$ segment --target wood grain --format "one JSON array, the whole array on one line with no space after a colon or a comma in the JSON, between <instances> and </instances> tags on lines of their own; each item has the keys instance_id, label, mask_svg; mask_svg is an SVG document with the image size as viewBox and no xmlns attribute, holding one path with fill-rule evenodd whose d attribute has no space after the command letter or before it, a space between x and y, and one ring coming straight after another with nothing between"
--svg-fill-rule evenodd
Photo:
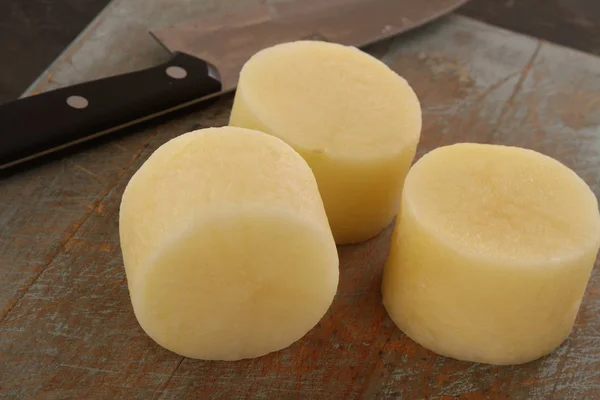
<instances>
[{"instance_id":1,"label":"wood grain","mask_svg":"<svg viewBox=\"0 0 600 400\"><path fill-rule=\"evenodd\" d=\"M391 228L362 245L340 247L341 273L339 291L329 312L316 328L288 349L257 359L231 363L197 361L183 358L160 348L145 335L135 320L129 300L118 242L118 207L125 184L142 162L162 143L190 129L226 124L231 103L230 95L210 109L119 138L77 154L0 181L0 283L0 398L171 399L277 398L286 399L594 399L600 397L600 335L600 278L594 274L574 331L569 340L550 356L522 366L498 367L459 362L435 355L410 341L391 323L382 306L379 289ZM423 103L425 125L418 156L438 146L463 141L515 144L537 149L560 159L581 175L600 194L600 111L598 74L600 59L546 44L461 17L454 17L369 49L410 81ZM152 64L163 56L146 36L145 27L169 22L184 15L199 14L251 1L181 1L177 8L168 1L119 0L113 4L37 85L36 91Z\"/></svg>"},{"instance_id":2,"label":"wood grain","mask_svg":"<svg viewBox=\"0 0 600 400\"><path fill-rule=\"evenodd\" d=\"M25 89L61 52L110 0L50 0L38 1L4 0L0 2L0 89L0 103L17 98ZM595 0L516 0L472 0L459 10L459 14L467 16L511 30L584 51L600 54L600 2Z\"/></svg>"},{"instance_id":3,"label":"wood grain","mask_svg":"<svg viewBox=\"0 0 600 400\"><path fill-rule=\"evenodd\" d=\"M529 35L561 45L600 55L600 2L593 0L473 0L458 11L463 15L524 34Z\"/></svg>"},{"instance_id":4,"label":"wood grain","mask_svg":"<svg viewBox=\"0 0 600 400\"><path fill-rule=\"evenodd\" d=\"M0 5L0 104L18 97L45 69L63 50L91 20L110 0L55 0L37 1L3 0Z\"/></svg>"}]
</instances>

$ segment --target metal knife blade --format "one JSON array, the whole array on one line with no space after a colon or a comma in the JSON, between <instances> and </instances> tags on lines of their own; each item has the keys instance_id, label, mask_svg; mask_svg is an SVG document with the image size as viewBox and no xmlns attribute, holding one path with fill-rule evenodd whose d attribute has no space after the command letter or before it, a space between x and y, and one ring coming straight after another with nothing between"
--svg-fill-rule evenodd
<instances>
[{"instance_id":1,"label":"metal knife blade","mask_svg":"<svg viewBox=\"0 0 600 400\"><path fill-rule=\"evenodd\" d=\"M236 88L241 68L250 57L260 50L277 44L296 40L317 38L322 40L360 47L385 39L415 28L451 12L468 0L334 0L324 1L310 0L279 3L264 3L239 12L208 17L151 30L151 35L160 43L171 52L179 51L202 59L213 66L222 84L222 92L228 92Z\"/></svg>"}]
</instances>

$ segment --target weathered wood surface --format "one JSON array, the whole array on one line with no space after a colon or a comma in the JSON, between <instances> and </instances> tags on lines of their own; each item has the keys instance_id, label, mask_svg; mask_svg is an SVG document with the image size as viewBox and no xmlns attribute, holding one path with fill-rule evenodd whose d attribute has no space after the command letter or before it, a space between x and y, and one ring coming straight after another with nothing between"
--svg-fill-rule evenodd
<instances>
[{"instance_id":1,"label":"weathered wood surface","mask_svg":"<svg viewBox=\"0 0 600 400\"><path fill-rule=\"evenodd\" d=\"M288 349L257 359L232 363L189 360L160 348L143 333L134 318L127 291L118 240L118 205L126 182L152 151L169 139L194 128L226 124L231 101L230 95L212 108L120 138L0 181L0 398L21 399L205 399L267 398L272 399L600 399L600 277L595 270L574 330L568 341L550 356L522 366L498 367L459 362L438 356L411 342L392 324L381 305L379 286L390 235L390 227L368 243L340 248L341 270L339 290L331 310L316 328ZM441 145L462 141L515 144L533 148L555 157L576 170L600 195L600 59L458 17L451 17L429 27L370 48L410 81L423 102L425 123L419 155ZM33 92L148 66L167 57L147 35L145 29L202 13L244 6L251 0L173 1L117 0L104 12L33 88Z\"/></svg>"},{"instance_id":2,"label":"weathered wood surface","mask_svg":"<svg viewBox=\"0 0 600 400\"><path fill-rule=\"evenodd\" d=\"M539 38L565 46L600 55L600 3L596 0L472 0L458 11L462 14L495 25Z\"/></svg>"},{"instance_id":3,"label":"weathered wood surface","mask_svg":"<svg viewBox=\"0 0 600 400\"><path fill-rule=\"evenodd\" d=\"M1 0L0 5L0 84L0 103L17 98L23 91L69 43L110 0L47 0L41 1ZM600 2L596 0L472 0L457 13L489 23L563 45L600 55Z\"/></svg>"}]
</instances>

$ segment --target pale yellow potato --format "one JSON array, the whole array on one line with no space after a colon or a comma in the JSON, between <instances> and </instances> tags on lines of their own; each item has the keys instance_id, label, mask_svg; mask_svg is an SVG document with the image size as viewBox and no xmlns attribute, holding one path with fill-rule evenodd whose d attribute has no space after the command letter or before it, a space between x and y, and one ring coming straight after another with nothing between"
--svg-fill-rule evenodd
<instances>
[{"instance_id":1,"label":"pale yellow potato","mask_svg":"<svg viewBox=\"0 0 600 400\"><path fill-rule=\"evenodd\" d=\"M417 162L408 174L383 280L383 302L392 320L412 339L434 352L457 359L493 364L516 364L528 362L550 353L568 337L574 323L600 244L600 217L596 198L585 182L572 171L554 159L530 150L496 145L458 144L433 150Z\"/></svg>"},{"instance_id":2,"label":"pale yellow potato","mask_svg":"<svg viewBox=\"0 0 600 400\"><path fill-rule=\"evenodd\" d=\"M289 146L275 137L259 132L238 128L226 127L201 130L185 134L161 146L134 175L124 192L120 212L120 238L131 299L137 320L148 335L165 348L188 357L203 359L234 360L256 357L290 346L314 327L327 311L334 297L338 282L338 256L314 176L306 162Z\"/></svg>"},{"instance_id":3,"label":"pale yellow potato","mask_svg":"<svg viewBox=\"0 0 600 400\"><path fill-rule=\"evenodd\" d=\"M336 243L341 244L359 242L376 235L391 222L398 209L405 175L412 162L421 132L421 108L417 97L407 82L379 60L353 47L316 41L300 41L278 45L261 51L251 58L242 68L229 125L257 129L281 138L297 150L308 162L315 174Z\"/></svg>"}]
</instances>

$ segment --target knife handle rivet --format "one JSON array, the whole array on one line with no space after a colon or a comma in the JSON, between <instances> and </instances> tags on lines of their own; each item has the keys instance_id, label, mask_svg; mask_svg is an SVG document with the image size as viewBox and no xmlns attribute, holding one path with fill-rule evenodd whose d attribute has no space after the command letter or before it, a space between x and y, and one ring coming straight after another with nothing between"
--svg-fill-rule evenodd
<instances>
[{"instance_id":1,"label":"knife handle rivet","mask_svg":"<svg viewBox=\"0 0 600 400\"><path fill-rule=\"evenodd\" d=\"M77 109L84 109L89 106L89 102L85 97L74 95L70 96L66 99L66 103L71 107Z\"/></svg>"},{"instance_id":2,"label":"knife handle rivet","mask_svg":"<svg viewBox=\"0 0 600 400\"><path fill-rule=\"evenodd\" d=\"M176 66L171 66L166 69L166 74L171 77L175 79L182 79L186 77L187 75L187 71L183 68Z\"/></svg>"}]
</instances>

